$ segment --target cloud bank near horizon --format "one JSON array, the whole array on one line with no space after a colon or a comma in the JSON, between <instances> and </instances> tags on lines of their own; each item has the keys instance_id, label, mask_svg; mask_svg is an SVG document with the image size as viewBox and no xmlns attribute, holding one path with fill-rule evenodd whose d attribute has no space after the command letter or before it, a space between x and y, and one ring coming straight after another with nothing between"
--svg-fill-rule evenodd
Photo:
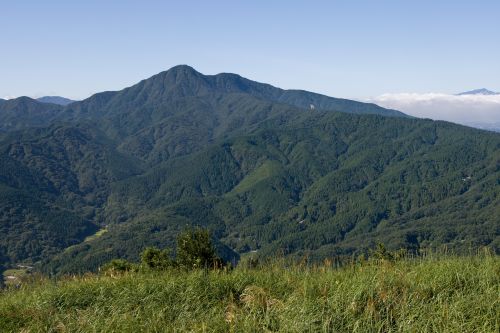
<instances>
[{"instance_id":1,"label":"cloud bank near horizon","mask_svg":"<svg viewBox=\"0 0 500 333\"><path fill-rule=\"evenodd\" d=\"M397 93L393 94L384 94L368 100L383 107L396 109L416 117L429 118L436 120L444 120L468 125L475 124L500 124L500 95L452 95L440 93Z\"/></svg>"}]
</instances>

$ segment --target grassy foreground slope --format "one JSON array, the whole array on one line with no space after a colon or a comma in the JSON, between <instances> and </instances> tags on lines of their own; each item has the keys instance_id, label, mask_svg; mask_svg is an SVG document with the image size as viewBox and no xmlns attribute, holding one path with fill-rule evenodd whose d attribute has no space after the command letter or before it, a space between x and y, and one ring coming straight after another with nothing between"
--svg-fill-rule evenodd
<instances>
[{"instance_id":1,"label":"grassy foreground slope","mask_svg":"<svg viewBox=\"0 0 500 333\"><path fill-rule=\"evenodd\" d=\"M500 258L493 256L407 260L395 262L367 262L337 269L327 265L306 268L299 266L288 267L278 264L256 269L238 268L229 272L218 271L208 272L199 271L183 272L175 270L163 272L129 273L121 276L99 276L91 275L54 282L47 281L23 287L19 290L9 290L0 294L0 331L50 332L173 332L177 331L214 332L262 332L266 331L297 332L499 332L500 326Z\"/></svg>"}]
</instances>

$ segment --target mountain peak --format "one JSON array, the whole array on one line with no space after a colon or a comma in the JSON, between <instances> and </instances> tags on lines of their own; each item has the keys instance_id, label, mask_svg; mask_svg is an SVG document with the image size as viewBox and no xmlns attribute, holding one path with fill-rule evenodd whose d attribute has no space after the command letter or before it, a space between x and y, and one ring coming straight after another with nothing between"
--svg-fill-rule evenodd
<instances>
[{"instance_id":1,"label":"mountain peak","mask_svg":"<svg viewBox=\"0 0 500 333\"><path fill-rule=\"evenodd\" d=\"M481 89L477 89L469 91L464 92L457 94L458 96L467 95L497 95L500 93L494 92L485 88L479 88Z\"/></svg>"},{"instance_id":2,"label":"mountain peak","mask_svg":"<svg viewBox=\"0 0 500 333\"><path fill-rule=\"evenodd\" d=\"M174 89L180 89L185 95L194 94L201 86L205 85L206 77L201 73L195 70L194 68L187 65L178 65L142 81L150 89L157 90L157 93L168 91L172 91Z\"/></svg>"},{"instance_id":3,"label":"mountain peak","mask_svg":"<svg viewBox=\"0 0 500 333\"><path fill-rule=\"evenodd\" d=\"M192 67L186 64L181 64L172 67L166 71L164 72L189 72L200 73L197 71Z\"/></svg>"},{"instance_id":4,"label":"mountain peak","mask_svg":"<svg viewBox=\"0 0 500 333\"><path fill-rule=\"evenodd\" d=\"M167 77L183 79L195 77L199 77L204 76L203 74L197 71L192 67L184 64L182 64L173 67L167 70L162 72L157 75L153 76L153 78L157 76L163 77Z\"/></svg>"},{"instance_id":5,"label":"mountain peak","mask_svg":"<svg viewBox=\"0 0 500 333\"><path fill-rule=\"evenodd\" d=\"M205 75L195 70L194 68L187 65L178 65L140 82L138 85L131 87L133 89L140 89L144 96L148 94L148 99L152 96L156 98L172 97L199 96L216 93L252 93L252 92L270 89L277 89L272 86L252 81L244 78L239 75L230 73L222 73L214 75Z\"/></svg>"},{"instance_id":6,"label":"mountain peak","mask_svg":"<svg viewBox=\"0 0 500 333\"><path fill-rule=\"evenodd\" d=\"M18 104L30 104L37 103L37 100L27 96L20 96L18 97L6 100L8 102L13 105Z\"/></svg>"},{"instance_id":7,"label":"mountain peak","mask_svg":"<svg viewBox=\"0 0 500 333\"><path fill-rule=\"evenodd\" d=\"M63 97L59 96L44 96L42 97L36 99L36 100L43 103L50 103L65 106L71 103L72 103L76 101Z\"/></svg>"}]
</instances>

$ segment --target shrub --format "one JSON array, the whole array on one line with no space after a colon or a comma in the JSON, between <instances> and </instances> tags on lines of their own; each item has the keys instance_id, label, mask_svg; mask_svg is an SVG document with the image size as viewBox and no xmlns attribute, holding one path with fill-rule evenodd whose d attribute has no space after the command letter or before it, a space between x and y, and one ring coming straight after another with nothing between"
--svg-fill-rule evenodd
<instances>
[{"instance_id":1,"label":"shrub","mask_svg":"<svg viewBox=\"0 0 500 333\"><path fill-rule=\"evenodd\" d=\"M175 262L170 258L168 249L161 250L157 248L153 247L147 247L141 254L141 264L146 267L153 269L162 270L175 266Z\"/></svg>"},{"instance_id":2,"label":"shrub","mask_svg":"<svg viewBox=\"0 0 500 333\"><path fill-rule=\"evenodd\" d=\"M116 273L126 272L131 271L135 271L136 269L135 265L131 263L124 259L113 259L113 260L109 262L101 267L101 270L105 272Z\"/></svg>"},{"instance_id":3,"label":"shrub","mask_svg":"<svg viewBox=\"0 0 500 333\"><path fill-rule=\"evenodd\" d=\"M408 257L409 254L407 250L403 248L396 251L388 251L384 244L379 242L378 244L377 242L376 248L370 251L370 258L373 259L380 261L392 261L401 260Z\"/></svg>"}]
</instances>

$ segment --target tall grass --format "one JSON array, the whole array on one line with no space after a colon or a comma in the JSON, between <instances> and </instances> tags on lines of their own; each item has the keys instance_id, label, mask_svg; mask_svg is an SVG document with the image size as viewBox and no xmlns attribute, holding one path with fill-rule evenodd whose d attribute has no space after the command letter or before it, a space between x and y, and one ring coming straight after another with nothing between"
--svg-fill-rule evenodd
<instances>
[{"instance_id":1,"label":"tall grass","mask_svg":"<svg viewBox=\"0 0 500 333\"><path fill-rule=\"evenodd\" d=\"M290 332L500 332L500 258L484 254L483 256L415 259L392 262L382 260L350 265L340 268L332 268L329 264L307 267L276 262L265 267L252 269L238 268L232 271L177 271L129 273L116 276L92 275L55 281L44 280L25 285L18 290L3 291L0 295L0 331L51 332L261 332L269 331Z\"/></svg>"}]
</instances>

